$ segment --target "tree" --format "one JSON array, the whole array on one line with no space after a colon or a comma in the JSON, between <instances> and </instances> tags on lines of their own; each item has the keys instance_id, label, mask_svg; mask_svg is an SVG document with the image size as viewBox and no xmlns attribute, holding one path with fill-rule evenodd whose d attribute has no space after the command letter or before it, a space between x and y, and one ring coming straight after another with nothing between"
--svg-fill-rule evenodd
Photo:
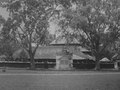
<instances>
[{"instance_id":1,"label":"tree","mask_svg":"<svg viewBox=\"0 0 120 90\"><path fill-rule=\"evenodd\" d=\"M31 69L35 69L35 63L34 58L37 48L41 45L46 45L48 41L49 34L48 30L49 22L49 18L52 10L49 1L45 0L10 0L12 1L5 3L7 4L3 6L6 7L9 12L10 17L9 18L8 20L9 24L4 26L6 29L3 30L3 32L8 31L10 36L17 41L20 45L22 47L28 52L30 59L31 65ZM34 47L33 49L33 45L34 43Z\"/></svg>"},{"instance_id":2,"label":"tree","mask_svg":"<svg viewBox=\"0 0 120 90\"><path fill-rule=\"evenodd\" d=\"M5 23L5 19L0 15L0 27Z\"/></svg>"},{"instance_id":3,"label":"tree","mask_svg":"<svg viewBox=\"0 0 120 90\"><path fill-rule=\"evenodd\" d=\"M12 59L12 55L14 51L18 48L19 48L19 46L15 41L9 34L8 29L9 31L9 24L10 24L9 20L10 19L6 20L3 18L1 18L1 25L0 38L0 54L8 56L7 57L7 59ZM7 28L7 26L8 26L8 27Z\"/></svg>"},{"instance_id":4,"label":"tree","mask_svg":"<svg viewBox=\"0 0 120 90\"><path fill-rule=\"evenodd\" d=\"M73 30L73 35L78 38L83 46L87 48L92 52L93 56L95 56L96 60L96 68L94 69L99 70L100 68L100 62L99 62L102 57L101 56L102 54L108 50L115 41L119 39L120 35L120 13L119 0L77 0L73 3L72 1L71 3L76 6L75 7L69 6L69 8L64 7L64 11L61 17L63 18L60 21L60 25L62 29L66 27L69 28L69 32L71 30Z\"/></svg>"}]
</instances>

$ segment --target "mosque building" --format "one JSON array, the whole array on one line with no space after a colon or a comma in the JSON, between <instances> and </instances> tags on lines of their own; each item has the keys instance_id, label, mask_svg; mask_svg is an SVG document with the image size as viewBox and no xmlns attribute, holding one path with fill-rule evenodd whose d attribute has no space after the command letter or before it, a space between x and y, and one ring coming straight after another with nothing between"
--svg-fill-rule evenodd
<instances>
[{"instance_id":1,"label":"mosque building","mask_svg":"<svg viewBox=\"0 0 120 90\"><path fill-rule=\"evenodd\" d=\"M78 43L77 39L74 38L69 44L65 43L67 42L66 38L62 37L63 38L58 37L57 39L52 42L51 42L49 46L42 46L38 48L36 52L35 57L34 57L36 62L42 62L51 63L55 63L55 64L54 68L57 69L63 70L63 69L67 70L65 69L72 69L73 67L73 63L76 63L83 60L94 60L94 57L93 57L89 55L90 51L86 49L81 47L79 41Z\"/></svg>"}]
</instances>

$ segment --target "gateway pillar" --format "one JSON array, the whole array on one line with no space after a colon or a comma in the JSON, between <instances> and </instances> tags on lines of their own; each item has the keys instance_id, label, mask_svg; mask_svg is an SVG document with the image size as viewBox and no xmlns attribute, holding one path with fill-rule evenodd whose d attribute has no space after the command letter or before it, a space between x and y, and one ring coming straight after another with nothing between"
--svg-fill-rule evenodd
<instances>
[{"instance_id":1,"label":"gateway pillar","mask_svg":"<svg viewBox=\"0 0 120 90\"><path fill-rule=\"evenodd\" d=\"M68 70L72 69L72 54L68 52L63 52L63 51L59 53L57 53L56 58L56 69L59 70Z\"/></svg>"}]
</instances>

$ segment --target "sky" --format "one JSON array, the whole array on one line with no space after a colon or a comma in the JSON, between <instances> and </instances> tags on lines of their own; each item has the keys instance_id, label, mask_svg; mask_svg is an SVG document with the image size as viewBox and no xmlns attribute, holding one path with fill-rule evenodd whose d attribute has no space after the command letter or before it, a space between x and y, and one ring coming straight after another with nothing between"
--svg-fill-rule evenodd
<instances>
[{"instance_id":1,"label":"sky","mask_svg":"<svg viewBox=\"0 0 120 90\"><path fill-rule=\"evenodd\" d=\"M5 8L0 8L0 15L1 15L6 19L7 19L9 14L6 10Z\"/></svg>"}]
</instances>

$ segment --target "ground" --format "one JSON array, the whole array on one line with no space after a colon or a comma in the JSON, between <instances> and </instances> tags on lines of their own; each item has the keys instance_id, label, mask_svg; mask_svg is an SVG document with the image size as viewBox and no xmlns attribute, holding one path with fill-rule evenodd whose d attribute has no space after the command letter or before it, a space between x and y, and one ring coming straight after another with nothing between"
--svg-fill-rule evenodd
<instances>
[{"instance_id":1,"label":"ground","mask_svg":"<svg viewBox=\"0 0 120 90\"><path fill-rule=\"evenodd\" d=\"M120 72L106 71L86 71L40 71L22 70L8 70L5 72L0 71L0 90L120 90Z\"/></svg>"}]
</instances>

